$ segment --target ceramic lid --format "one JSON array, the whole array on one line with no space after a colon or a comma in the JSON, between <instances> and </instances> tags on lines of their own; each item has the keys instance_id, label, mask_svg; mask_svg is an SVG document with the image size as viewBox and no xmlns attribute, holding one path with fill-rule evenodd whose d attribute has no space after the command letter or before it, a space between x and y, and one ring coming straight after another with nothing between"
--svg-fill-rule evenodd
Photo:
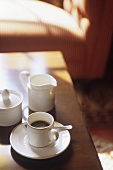
<instances>
[{"instance_id":1,"label":"ceramic lid","mask_svg":"<svg viewBox=\"0 0 113 170\"><path fill-rule=\"evenodd\" d=\"M17 91L4 89L5 90L1 90L0 93L0 109L8 109L13 108L20 104L22 101L22 94L18 92Z\"/></svg>"}]
</instances>

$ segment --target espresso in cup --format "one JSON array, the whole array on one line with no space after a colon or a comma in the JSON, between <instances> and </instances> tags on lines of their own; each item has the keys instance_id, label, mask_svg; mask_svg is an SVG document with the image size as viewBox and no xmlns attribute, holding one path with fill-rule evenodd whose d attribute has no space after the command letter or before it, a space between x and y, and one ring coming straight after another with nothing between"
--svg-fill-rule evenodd
<instances>
[{"instance_id":1,"label":"espresso in cup","mask_svg":"<svg viewBox=\"0 0 113 170\"><path fill-rule=\"evenodd\" d=\"M31 126L39 128L42 128L46 127L50 125L48 122L41 120L37 120L39 121L33 121L35 122L31 123Z\"/></svg>"}]
</instances>

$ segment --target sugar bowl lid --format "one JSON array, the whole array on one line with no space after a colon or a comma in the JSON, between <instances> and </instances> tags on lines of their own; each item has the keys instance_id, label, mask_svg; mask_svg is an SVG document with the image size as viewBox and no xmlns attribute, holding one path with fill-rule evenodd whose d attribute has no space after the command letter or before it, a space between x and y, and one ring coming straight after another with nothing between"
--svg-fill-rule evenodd
<instances>
[{"instance_id":1,"label":"sugar bowl lid","mask_svg":"<svg viewBox=\"0 0 113 170\"><path fill-rule=\"evenodd\" d=\"M8 109L13 108L20 104L22 102L23 98L21 93L13 90L4 89L0 91L0 109Z\"/></svg>"}]
</instances>

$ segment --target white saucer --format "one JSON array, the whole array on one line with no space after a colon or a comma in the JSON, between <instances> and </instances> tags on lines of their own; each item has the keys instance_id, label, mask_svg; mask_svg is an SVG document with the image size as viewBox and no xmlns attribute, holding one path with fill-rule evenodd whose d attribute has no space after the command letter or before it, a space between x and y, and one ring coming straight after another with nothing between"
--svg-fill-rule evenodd
<instances>
[{"instance_id":1,"label":"white saucer","mask_svg":"<svg viewBox=\"0 0 113 170\"><path fill-rule=\"evenodd\" d=\"M60 131L58 131L59 135L59 138L55 141L49 145L45 147L41 148L34 147L29 144L27 138L25 124L27 123L23 123L19 125L12 131L12 132L10 136L10 142L12 147L16 152L25 157L33 159L45 159L54 157L60 154L64 151L65 151L68 146L69 146L70 142L71 139L70 134L68 130ZM61 126L63 125L55 121L55 126Z\"/></svg>"}]
</instances>

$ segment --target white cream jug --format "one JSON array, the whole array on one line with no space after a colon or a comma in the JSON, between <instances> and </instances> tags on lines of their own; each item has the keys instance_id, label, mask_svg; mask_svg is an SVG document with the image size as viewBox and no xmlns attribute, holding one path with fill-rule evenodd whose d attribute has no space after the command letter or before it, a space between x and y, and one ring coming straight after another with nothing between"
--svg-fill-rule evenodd
<instances>
[{"instance_id":1,"label":"white cream jug","mask_svg":"<svg viewBox=\"0 0 113 170\"><path fill-rule=\"evenodd\" d=\"M28 106L30 110L35 111L49 111L53 109L55 104L55 87L57 86L57 82L55 78L48 74L38 74L31 76L30 77L30 73L27 71L23 71L21 72L20 72L19 76L21 83L26 91L27 91L28 95Z\"/></svg>"}]
</instances>

